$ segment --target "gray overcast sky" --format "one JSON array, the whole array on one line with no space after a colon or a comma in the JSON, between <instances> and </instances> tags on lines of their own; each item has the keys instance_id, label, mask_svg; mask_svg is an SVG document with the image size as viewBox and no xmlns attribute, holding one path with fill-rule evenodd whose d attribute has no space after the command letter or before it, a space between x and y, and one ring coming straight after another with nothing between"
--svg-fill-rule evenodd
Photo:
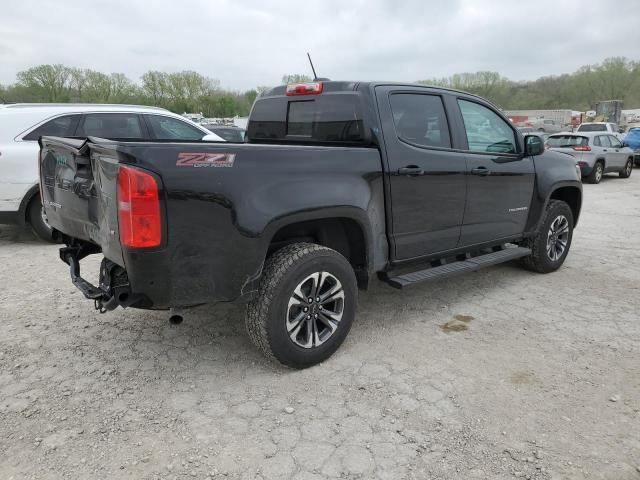
<instances>
[{"instance_id":1,"label":"gray overcast sky","mask_svg":"<svg viewBox=\"0 0 640 480\"><path fill-rule=\"evenodd\" d=\"M413 81L467 71L494 70L514 80L533 79L545 75L572 72L581 65L600 62L607 57L620 55L640 61L640 0L539 0L524 2L513 0L440 1L344 0L285 1L267 0L83 0L2 0L0 8L0 84L13 83L18 71L41 63L57 63L108 72L123 72L136 82L146 70L180 71L193 70L221 81L223 87L243 90L259 85L277 85L284 73L309 73L305 52L310 50L319 75L337 79Z\"/></svg>"}]
</instances>

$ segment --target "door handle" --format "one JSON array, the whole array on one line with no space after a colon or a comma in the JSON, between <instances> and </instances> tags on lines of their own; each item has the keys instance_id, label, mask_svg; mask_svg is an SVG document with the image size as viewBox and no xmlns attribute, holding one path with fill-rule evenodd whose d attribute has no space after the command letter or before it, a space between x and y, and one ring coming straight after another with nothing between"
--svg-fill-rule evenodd
<instances>
[{"instance_id":1,"label":"door handle","mask_svg":"<svg viewBox=\"0 0 640 480\"><path fill-rule=\"evenodd\" d=\"M411 176L419 176L424 174L424 170L421 168L417 166L411 165L412 166L403 167L398 169L398 174L402 175Z\"/></svg>"},{"instance_id":2,"label":"door handle","mask_svg":"<svg viewBox=\"0 0 640 480\"><path fill-rule=\"evenodd\" d=\"M605 152L609 151L607 149L603 149L604 153Z\"/></svg>"},{"instance_id":3,"label":"door handle","mask_svg":"<svg viewBox=\"0 0 640 480\"><path fill-rule=\"evenodd\" d=\"M490 174L490 170L489 170L485 167L479 167L471 170L471 174L476 175L483 176L487 176Z\"/></svg>"}]
</instances>

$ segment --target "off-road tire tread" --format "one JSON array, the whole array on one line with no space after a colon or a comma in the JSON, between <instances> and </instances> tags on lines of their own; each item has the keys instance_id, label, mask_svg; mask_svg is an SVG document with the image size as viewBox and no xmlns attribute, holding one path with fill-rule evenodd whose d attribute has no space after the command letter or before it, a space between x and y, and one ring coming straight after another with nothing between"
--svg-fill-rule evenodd
<instances>
[{"instance_id":1,"label":"off-road tire tread","mask_svg":"<svg viewBox=\"0 0 640 480\"><path fill-rule=\"evenodd\" d=\"M545 268L542 260L546 253L545 249L540 247L539 242L537 242L539 235L544 234L545 227L548 219L550 216L555 214L556 207L567 207L571 213L569 205L565 202L560 200L550 200L544 213L539 223L539 228L535 235L526 240L522 245L523 246L531 249L531 254L521 259L522 265L527 269L541 273L549 273ZM573 217L571 214L572 224L573 229Z\"/></svg>"},{"instance_id":2,"label":"off-road tire tread","mask_svg":"<svg viewBox=\"0 0 640 480\"><path fill-rule=\"evenodd\" d=\"M249 337L254 345L270 360L278 362L269 342L266 323L269 310L274 299L274 291L291 267L309 255L322 251L338 253L331 249L320 245L308 243L296 243L282 248L269 257L263 270L262 277L259 285L257 297L247 305L245 322Z\"/></svg>"}]
</instances>

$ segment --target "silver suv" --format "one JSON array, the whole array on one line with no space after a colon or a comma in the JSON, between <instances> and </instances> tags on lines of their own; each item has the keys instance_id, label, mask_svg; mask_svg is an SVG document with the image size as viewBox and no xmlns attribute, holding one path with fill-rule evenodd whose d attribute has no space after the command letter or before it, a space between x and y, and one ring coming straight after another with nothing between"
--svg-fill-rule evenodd
<instances>
[{"instance_id":1,"label":"silver suv","mask_svg":"<svg viewBox=\"0 0 640 480\"><path fill-rule=\"evenodd\" d=\"M621 178L628 178L632 173L634 152L629 148L624 146L614 135L601 132L581 132L579 133L562 133L549 136L545 144L547 149L559 151L573 156L581 170L583 178L589 183L599 183L605 173L617 172Z\"/></svg>"}]
</instances>

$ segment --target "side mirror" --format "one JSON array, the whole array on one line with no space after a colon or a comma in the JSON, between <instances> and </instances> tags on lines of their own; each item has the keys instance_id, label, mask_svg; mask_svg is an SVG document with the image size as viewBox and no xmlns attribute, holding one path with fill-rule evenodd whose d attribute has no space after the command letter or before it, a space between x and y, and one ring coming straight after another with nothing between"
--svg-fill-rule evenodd
<instances>
[{"instance_id":1,"label":"side mirror","mask_svg":"<svg viewBox=\"0 0 640 480\"><path fill-rule=\"evenodd\" d=\"M534 156L541 155L545 149L544 144L541 138L537 135L527 135L524 137L525 145L525 156Z\"/></svg>"}]
</instances>

